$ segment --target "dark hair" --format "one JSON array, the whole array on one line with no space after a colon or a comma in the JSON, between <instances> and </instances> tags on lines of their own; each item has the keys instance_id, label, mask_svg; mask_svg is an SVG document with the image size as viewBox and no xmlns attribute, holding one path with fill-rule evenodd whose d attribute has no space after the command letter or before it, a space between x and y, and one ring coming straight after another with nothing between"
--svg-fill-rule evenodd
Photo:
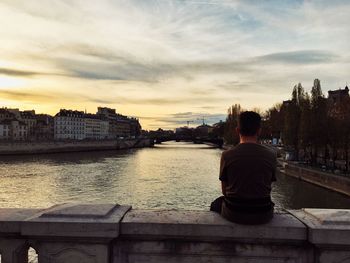
<instances>
[{"instance_id":1,"label":"dark hair","mask_svg":"<svg viewBox=\"0 0 350 263\"><path fill-rule=\"evenodd\" d=\"M239 116L238 126L240 131L241 136L252 136L256 135L261 125L261 118L259 114L255 112L251 111L244 111L246 112L241 112Z\"/></svg>"}]
</instances>

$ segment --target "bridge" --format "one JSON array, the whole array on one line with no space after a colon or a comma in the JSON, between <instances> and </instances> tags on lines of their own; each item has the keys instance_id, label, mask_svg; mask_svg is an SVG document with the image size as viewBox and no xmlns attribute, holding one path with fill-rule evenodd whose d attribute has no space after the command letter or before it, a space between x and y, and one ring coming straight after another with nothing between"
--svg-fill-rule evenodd
<instances>
[{"instance_id":1,"label":"bridge","mask_svg":"<svg viewBox=\"0 0 350 263\"><path fill-rule=\"evenodd\" d=\"M221 148L222 147L224 143L223 139L219 138L201 137L187 136L179 135L173 134L175 135L167 136L157 136L150 138L153 139L155 144L160 144L164 142L170 141L174 141L178 142L183 141L188 142L192 142L198 144L205 143L213 145L213 146Z\"/></svg>"},{"instance_id":2,"label":"bridge","mask_svg":"<svg viewBox=\"0 0 350 263\"><path fill-rule=\"evenodd\" d=\"M45 209L0 208L0 254L2 263L28 263L28 249L33 248L37 254L39 263L70 263L74 262L95 263L140 263L144 262L155 263L165 262L174 263L210 262L215 263L254 262L321 263L350 263L350 210L309 209L281 211L276 212L271 222L263 225L249 226L236 224L226 220L214 212L204 211L145 210L133 209L128 205L106 204L61 204Z\"/></svg>"}]
</instances>

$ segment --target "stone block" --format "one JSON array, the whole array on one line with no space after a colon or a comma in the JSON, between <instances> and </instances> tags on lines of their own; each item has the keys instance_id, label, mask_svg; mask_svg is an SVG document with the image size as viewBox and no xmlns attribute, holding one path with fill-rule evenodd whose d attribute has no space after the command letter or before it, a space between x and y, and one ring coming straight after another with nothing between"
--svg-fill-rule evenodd
<instances>
[{"instance_id":1,"label":"stone block","mask_svg":"<svg viewBox=\"0 0 350 263\"><path fill-rule=\"evenodd\" d=\"M113 261L115 263L181 263L241 263L268 263L272 262L277 263L308 263L313 262L312 258L312 254L307 248L294 246L285 246L282 244L253 244L234 242L214 242L175 240L142 241L136 240L128 240L114 246Z\"/></svg>"},{"instance_id":2,"label":"stone block","mask_svg":"<svg viewBox=\"0 0 350 263\"><path fill-rule=\"evenodd\" d=\"M15 235L19 235L21 231L21 222L34 215L43 210L41 209L28 209L8 208L1 208L0 211L0 236Z\"/></svg>"},{"instance_id":3,"label":"stone block","mask_svg":"<svg viewBox=\"0 0 350 263\"><path fill-rule=\"evenodd\" d=\"M119 223L125 214L131 207L114 204L88 204L84 205L78 204L64 204L60 205L54 206L37 214L26 220L22 224L22 235L30 236L76 238L94 238L111 239L119 236Z\"/></svg>"},{"instance_id":4,"label":"stone block","mask_svg":"<svg viewBox=\"0 0 350 263\"><path fill-rule=\"evenodd\" d=\"M22 239L6 238L0 238L0 247L1 259L1 263L28 263L28 252L26 241Z\"/></svg>"},{"instance_id":5,"label":"stone block","mask_svg":"<svg viewBox=\"0 0 350 263\"><path fill-rule=\"evenodd\" d=\"M330 246L328 245L350 246L350 210L334 209L313 209L307 208L300 210L291 210L290 213L297 217L300 220L309 228L308 241L316 245L323 245Z\"/></svg>"},{"instance_id":6,"label":"stone block","mask_svg":"<svg viewBox=\"0 0 350 263\"><path fill-rule=\"evenodd\" d=\"M257 242L273 241L280 242L304 242L307 237L307 229L301 222L288 213L275 214L274 218L268 224L260 225L241 225L230 222L213 212L199 211L182 211L164 210L160 211L152 210L131 210L126 214L121 223L121 236L143 239L162 239L167 238L176 239L207 240L243 240Z\"/></svg>"},{"instance_id":7,"label":"stone block","mask_svg":"<svg viewBox=\"0 0 350 263\"><path fill-rule=\"evenodd\" d=\"M40 245L39 253L38 258L39 262L44 263L76 263L80 262L89 263L109 263L109 250L107 245L97 244L89 244L69 243L52 242L48 242Z\"/></svg>"}]
</instances>

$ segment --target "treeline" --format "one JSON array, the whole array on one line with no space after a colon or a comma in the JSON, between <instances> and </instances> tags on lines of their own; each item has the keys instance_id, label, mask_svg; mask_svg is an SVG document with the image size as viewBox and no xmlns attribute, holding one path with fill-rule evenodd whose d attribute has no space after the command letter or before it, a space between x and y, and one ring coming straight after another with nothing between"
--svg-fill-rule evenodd
<instances>
[{"instance_id":1,"label":"treeline","mask_svg":"<svg viewBox=\"0 0 350 263\"><path fill-rule=\"evenodd\" d=\"M285 101L272 107L265 112L259 112L262 116L263 120L262 125L262 132L260 138L267 141L277 140L281 141L286 149L293 153L295 160L303 161L312 165L324 165L332 169L340 168L346 171L349 171L349 151L350 129L350 100L349 96L340 96L335 100L325 97L322 91L320 81L316 78L309 94L300 83L294 86L290 100ZM237 124L237 118L242 109L238 103L228 109L228 114L222 130L222 135L226 143L236 145L239 141L238 135L234 131Z\"/></svg>"}]
</instances>

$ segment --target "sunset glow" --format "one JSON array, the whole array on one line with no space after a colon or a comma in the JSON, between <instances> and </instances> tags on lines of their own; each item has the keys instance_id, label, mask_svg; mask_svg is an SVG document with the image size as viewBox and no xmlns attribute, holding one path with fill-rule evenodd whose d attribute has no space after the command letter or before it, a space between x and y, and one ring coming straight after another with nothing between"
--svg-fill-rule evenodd
<instances>
[{"instance_id":1,"label":"sunset glow","mask_svg":"<svg viewBox=\"0 0 350 263\"><path fill-rule=\"evenodd\" d=\"M3 0L0 4L0 58L0 106L28 109L54 114L61 108L84 110L95 113L98 106L112 107L122 114L139 117L142 125L145 129L172 128L185 124L188 119L197 121L204 116L210 124L225 119L227 107L238 102L244 107L266 109L274 104L290 97L291 87L300 81L308 91L315 77L321 79L322 90L343 88L349 79L350 65L350 29L349 22L350 6L349 1L210 1L159 0L151 1L136 0L68 1L63 0L37 1Z\"/></svg>"}]
</instances>

